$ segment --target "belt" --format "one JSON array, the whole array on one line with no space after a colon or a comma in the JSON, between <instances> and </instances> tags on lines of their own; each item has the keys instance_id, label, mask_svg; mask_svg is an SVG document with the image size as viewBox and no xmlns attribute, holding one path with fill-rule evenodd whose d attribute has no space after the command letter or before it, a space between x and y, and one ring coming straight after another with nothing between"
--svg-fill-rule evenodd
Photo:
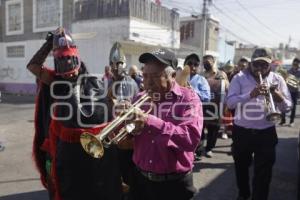
<instances>
[{"instance_id":1,"label":"belt","mask_svg":"<svg viewBox=\"0 0 300 200\"><path fill-rule=\"evenodd\" d=\"M191 172L191 171L180 173L161 174L159 174L151 172L147 172L140 169L138 169L139 172L150 181L159 182L167 181L178 180L190 174Z\"/></svg>"}]
</instances>

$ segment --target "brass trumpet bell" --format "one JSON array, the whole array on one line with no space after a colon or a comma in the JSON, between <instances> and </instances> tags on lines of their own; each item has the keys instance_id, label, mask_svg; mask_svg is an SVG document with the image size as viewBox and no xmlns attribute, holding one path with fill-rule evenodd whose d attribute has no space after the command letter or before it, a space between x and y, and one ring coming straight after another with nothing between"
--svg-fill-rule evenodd
<instances>
[{"instance_id":1,"label":"brass trumpet bell","mask_svg":"<svg viewBox=\"0 0 300 200\"><path fill-rule=\"evenodd\" d=\"M270 88L269 88L267 92L267 93L264 97L264 103L267 114L266 115L266 120L269 121L276 123L281 119L281 113L277 111L275 105L272 94L271 93ZM259 76L260 84L261 84L265 81L263 81L261 73L259 71ZM270 84L266 81L267 86L270 87Z\"/></svg>"},{"instance_id":2,"label":"brass trumpet bell","mask_svg":"<svg viewBox=\"0 0 300 200\"><path fill-rule=\"evenodd\" d=\"M102 143L93 135L87 132L85 132L81 135L80 140L80 142L84 150L90 155L95 158L101 158L104 154L104 148Z\"/></svg>"},{"instance_id":3,"label":"brass trumpet bell","mask_svg":"<svg viewBox=\"0 0 300 200\"><path fill-rule=\"evenodd\" d=\"M135 129L135 124L131 123L127 124L122 127L120 127L128 118L134 112L136 108L140 108L146 101L151 100L151 97L146 93L140 97L134 104L132 104L130 108L123 112L118 116L103 129L99 134L95 135L91 134L92 133L84 132L80 137L80 142L84 150L90 155L95 158L101 158L104 154L105 148L110 146L112 144L117 144L125 138L129 134ZM153 107L149 107L151 108L145 113L150 113ZM119 129L118 133L114 132Z\"/></svg>"},{"instance_id":4,"label":"brass trumpet bell","mask_svg":"<svg viewBox=\"0 0 300 200\"><path fill-rule=\"evenodd\" d=\"M276 123L280 121L281 119L281 113L278 112L275 112L267 114L266 119L268 121L270 121Z\"/></svg>"}]
</instances>

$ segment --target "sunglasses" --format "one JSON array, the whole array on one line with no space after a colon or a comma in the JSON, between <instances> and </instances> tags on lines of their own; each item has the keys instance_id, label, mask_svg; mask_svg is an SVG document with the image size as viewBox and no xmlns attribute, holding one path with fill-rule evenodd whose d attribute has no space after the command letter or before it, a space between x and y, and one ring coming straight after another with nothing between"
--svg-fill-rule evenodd
<instances>
[{"instance_id":1,"label":"sunglasses","mask_svg":"<svg viewBox=\"0 0 300 200\"><path fill-rule=\"evenodd\" d=\"M264 62L253 62L252 65L254 68L268 69L270 65L268 63Z\"/></svg>"}]
</instances>

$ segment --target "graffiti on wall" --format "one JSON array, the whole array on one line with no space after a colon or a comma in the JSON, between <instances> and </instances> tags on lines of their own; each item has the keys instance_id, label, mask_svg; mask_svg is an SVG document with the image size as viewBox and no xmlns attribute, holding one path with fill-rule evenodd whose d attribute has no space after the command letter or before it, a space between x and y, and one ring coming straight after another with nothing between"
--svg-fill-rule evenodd
<instances>
[{"instance_id":1,"label":"graffiti on wall","mask_svg":"<svg viewBox=\"0 0 300 200\"><path fill-rule=\"evenodd\" d=\"M1 67L0 65L0 80L6 79L10 79L15 80L19 79L20 75L20 69L19 69L16 67L12 67L8 65L7 67Z\"/></svg>"}]
</instances>

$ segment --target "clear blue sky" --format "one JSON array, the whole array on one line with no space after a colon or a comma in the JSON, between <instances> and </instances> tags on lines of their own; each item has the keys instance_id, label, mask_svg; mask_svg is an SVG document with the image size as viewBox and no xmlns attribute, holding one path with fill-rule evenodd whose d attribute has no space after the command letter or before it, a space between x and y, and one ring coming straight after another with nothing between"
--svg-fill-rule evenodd
<instances>
[{"instance_id":1,"label":"clear blue sky","mask_svg":"<svg viewBox=\"0 0 300 200\"><path fill-rule=\"evenodd\" d=\"M290 46L300 48L300 0L213 0L213 4L209 8L210 13L220 21L221 27L221 36L229 40L236 40L245 43L250 43L261 46L277 47L280 42L287 43L289 42L289 37L291 37ZM162 5L171 8L178 8L181 15L183 16L190 15L190 13L201 13L203 0L161 0Z\"/></svg>"}]
</instances>

